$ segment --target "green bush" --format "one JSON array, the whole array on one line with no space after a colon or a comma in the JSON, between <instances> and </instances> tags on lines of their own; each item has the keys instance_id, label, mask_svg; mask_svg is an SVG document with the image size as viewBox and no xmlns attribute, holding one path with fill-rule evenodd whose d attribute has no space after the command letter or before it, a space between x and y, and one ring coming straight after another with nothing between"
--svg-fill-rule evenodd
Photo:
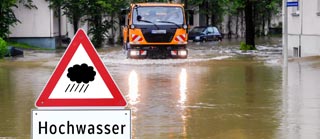
<instances>
[{"instance_id":1,"label":"green bush","mask_svg":"<svg viewBox=\"0 0 320 139\"><path fill-rule=\"evenodd\" d=\"M5 42L1 37L0 40L0 58L3 58L7 53L8 52L6 40Z\"/></svg>"},{"instance_id":2,"label":"green bush","mask_svg":"<svg viewBox=\"0 0 320 139\"><path fill-rule=\"evenodd\" d=\"M246 43L242 42L240 44L240 50L246 50L244 51L249 50L256 50L256 48L255 48L251 45L247 45Z\"/></svg>"}]
</instances>

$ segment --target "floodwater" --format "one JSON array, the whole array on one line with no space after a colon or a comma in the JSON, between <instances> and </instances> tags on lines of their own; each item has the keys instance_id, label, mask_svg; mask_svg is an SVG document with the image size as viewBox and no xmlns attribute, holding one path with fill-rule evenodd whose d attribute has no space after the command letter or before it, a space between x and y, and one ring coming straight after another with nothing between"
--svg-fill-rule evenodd
<instances>
[{"instance_id":1,"label":"floodwater","mask_svg":"<svg viewBox=\"0 0 320 139\"><path fill-rule=\"evenodd\" d=\"M197 43L191 43L189 47L189 59L156 59L136 60L126 59L120 47L103 48L98 51L101 57L128 103L128 108L132 110L132 138L151 138L155 139L180 138L211 139L255 139L259 138L270 139L315 139L320 138L320 96L319 92L320 58L300 59L291 60L287 68L282 68L280 38L274 38L270 40L262 40L257 47L257 51L242 52L238 50L238 41L232 41ZM35 109L34 104L36 99L48 80L63 53L62 51L51 52L33 51L27 51L24 58L5 59L0 61L0 139L30 139L31 125L31 109Z\"/></svg>"}]
</instances>

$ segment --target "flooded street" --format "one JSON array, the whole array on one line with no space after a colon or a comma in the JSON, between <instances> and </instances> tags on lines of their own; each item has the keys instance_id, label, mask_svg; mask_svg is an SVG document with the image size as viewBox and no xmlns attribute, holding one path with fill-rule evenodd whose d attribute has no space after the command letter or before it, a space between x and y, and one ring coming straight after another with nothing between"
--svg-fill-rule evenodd
<instances>
[{"instance_id":1,"label":"flooded street","mask_svg":"<svg viewBox=\"0 0 320 139\"><path fill-rule=\"evenodd\" d=\"M288 69L282 69L281 58L282 48L278 45L281 38L275 38L271 40L258 42L257 51L243 52L239 50L238 41L232 41L197 43L189 43L189 59L152 59L138 60L126 59L121 47L104 48L99 50L99 54L128 103L128 108L132 110L132 138L145 138L162 139L173 138L218 139L314 139L320 138L320 84L320 58L294 59L289 62ZM0 60L0 139L29 139L31 130L31 109L35 109L34 102L50 77L63 52L63 50L55 52L27 51L24 58Z\"/></svg>"}]
</instances>

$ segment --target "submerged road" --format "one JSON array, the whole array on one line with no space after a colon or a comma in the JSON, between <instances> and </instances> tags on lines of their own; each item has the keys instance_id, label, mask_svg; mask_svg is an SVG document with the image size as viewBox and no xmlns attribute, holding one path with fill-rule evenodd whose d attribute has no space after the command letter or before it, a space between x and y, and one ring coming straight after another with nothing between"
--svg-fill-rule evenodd
<instances>
[{"instance_id":1,"label":"submerged road","mask_svg":"<svg viewBox=\"0 0 320 139\"><path fill-rule=\"evenodd\" d=\"M157 139L178 138L204 138L225 139L229 138L244 139L255 139L259 138L270 139L298 139L302 138L315 139L320 138L320 103L319 84L320 66L319 58L314 58L295 60L291 60L287 69L282 69L281 62L281 47L276 44L280 42L262 43L257 46L258 50L254 51L243 52L238 50L237 42L227 41L219 43L215 42L199 43L191 43L189 47L189 59L152 59L138 60L126 59L120 47L105 48L98 51L100 55L116 83L128 102L128 108L132 110L132 138L153 138ZM25 139L30 138L31 117L30 113L36 99L48 80L63 52L53 52L27 51L24 58L8 59L0 62L0 138Z\"/></svg>"}]
</instances>

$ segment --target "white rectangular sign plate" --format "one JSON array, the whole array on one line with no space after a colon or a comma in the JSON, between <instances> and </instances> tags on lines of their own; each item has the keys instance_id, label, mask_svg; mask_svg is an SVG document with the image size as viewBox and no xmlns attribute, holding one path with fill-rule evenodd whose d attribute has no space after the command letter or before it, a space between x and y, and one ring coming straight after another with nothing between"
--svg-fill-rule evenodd
<instances>
[{"instance_id":1,"label":"white rectangular sign plate","mask_svg":"<svg viewBox=\"0 0 320 139\"><path fill-rule=\"evenodd\" d=\"M154 34L166 34L166 30L152 30L151 33Z\"/></svg>"},{"instance_id":2,"label":"white rectangular sign plate","mask_svg":"<svg viewBox=\"0 0 320 139\"><path fill-rule=\"evenodd\" d=\"M113 139L131 139L131 110L32 110L32 135L31 139L104 139L108 138Z\"/></svg>"}]
</instances>

